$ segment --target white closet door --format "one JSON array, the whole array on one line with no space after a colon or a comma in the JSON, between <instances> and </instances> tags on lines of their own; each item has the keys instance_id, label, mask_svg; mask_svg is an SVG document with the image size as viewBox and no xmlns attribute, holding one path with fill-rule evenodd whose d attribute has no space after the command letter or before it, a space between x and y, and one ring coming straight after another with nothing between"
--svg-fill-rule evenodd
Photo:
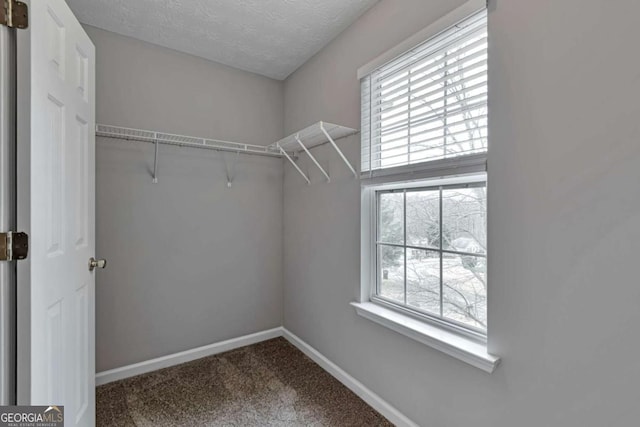
<instances>
[{"instance_id":1,"label":"white closet door","mask_svg":"<svg viewBox=\"0 0 640 427\"><path fill-rule=\"evenodd\" d=\"M64 405L65 426L90 426L95 424L95 357L94 272L89 272L88 263L95 251L95 108L94 83L95 57L94 46L64 0L33 0L29 2L29 30L18 30L18 146L18 220L20 229L29 231L31 242L28 262L19 262L19 286L29 286L29 301L19 298L18 310L31 309L27 321L19 314L19 333L21 337L29 335L28 346L19 343L18 357L22 367L18 372L18 398L24 403L43 405Z\"/></svg>"}]
</instances>

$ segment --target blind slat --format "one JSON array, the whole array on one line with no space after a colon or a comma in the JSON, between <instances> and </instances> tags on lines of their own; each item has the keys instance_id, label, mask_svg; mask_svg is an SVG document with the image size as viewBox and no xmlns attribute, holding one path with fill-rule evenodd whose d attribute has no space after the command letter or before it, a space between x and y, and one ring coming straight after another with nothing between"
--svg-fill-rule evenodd
<instances>
[{"instance_id":1,"label":"blind slat","mask_svg":"<svg viewBox=\"0 0 640 427\"><path fill-rule=\"evenodd\" d=\"M463 69L444 75L439 79L427 82L422 85L416 84L415 87L412 83L408 92L399 94L390 98L385 95L379 95L376 99L380 100L383 110L387 105L395 108L398 106L393 102L406 98L414 93L429 89L435 86L437 87L425 94L421 97L430 96L443 91L465 83L481 77L486 77L486 71L487 61L484 60ZM465 73L473 72L473 74L465 76ZM454 80L456 77L460 77L460 80Z\"/></svg>"},{"instance_id":2,"label":"blind slat","mask_svg":"<svg viewBox=\"0 0 640 427\"><path fill-rule=\"evenodd\" d=\"M407 155L407 146L411 153L416 154L427 151L437 151L441 153L448 152L453 152L454 147L458 149L457 151L463 151L467 150L476 151L476 150L485 151L486 143L486 136L480 136L478 137L456 142L450 142L445 145L435 145L431 146L422 142L413 143L409 145L402 145L392 149L377 151L377 150L372 153L368 153L362 158L368 160L377 158L380 159L389 160L402 155ZM384 153L385 157L379 157Z\"/></svg>"},{"instance_id":3,"label":"blind slat","mask_svg":"<svg viewBox=\"0 0 640 427\"><path fill-rule=\"evenodd\" d=\"M361 80L361 130L362 136L361 159L361 170L368 175L382 169L405 167L415 168L417 164L446 159L457 158L486 152L488 140L487 129L487 22L486 9L461 22L371 73Z\"/></svg>"},{"instance_id":4,"label":"blind slat","mask_svg":"<svg viewBox=\"0 0 640 427\"><path fill-rule=\"evenodd\" d=\"M430 111L412 116L410 120L403 118L390 122L391 119L407 115L407 111L402 111L385 117L385 126L384 133L388 133L392 131L396 131L403 128L416 126L424 123L424 122L436 117L442 117L447 116L442 113L454 113L458 110L454 107L461 107L459 109L469 108L477 102L481 105L486 106L487 92L482 92L476 95L449 103L445 106L438 107L434 107L430 104L425 104L416 109L417 110L428 108ZM449 98L455 97L451 95Z\"/></svg>"},{"instance_id":5,"label":"blind slat","mask_svg":"<svg viewBox=\"0 0 640 427\"><path fill-rule=\"evenodd\" d=\"M448 129L457 127L462 125L466 125L472 122L488 118L486 114L475 117L473 117L453 122L449 124L420 131L401 136L371 144L372 146L389 144L397 141L401 141L409 137L415 137L431 133L439 133L444 136ZM464 130L458 132L471 132L468 128Z\"/></svg>"},{"instance_id":6,"label":"blind slat","mask_svg":"<svg viewBox=\"0 0 640 427\"><path fill-rule=\"evenodd\" d=\"M486 49L487 41L486 32L484 37L467 46L462 50L451 55L444 56L439 60L435 62L426 64L423 68L419 69L411 68L411 75L414 76L429 72L428 74L412 79L410 83L405 83L398 87L394 86L408 80L409 74L405 71L404 75L399 75L397 79L391 84L379 83L373 93L375 95L388 91L391 86L395 88L390 92L386 92L385 95L388 96L405 89L413 84L420 83L436 76L441 75L446 71L453 69L451 68L459 67L461 63L465 63L480 57L487 55ZM469 51L480 47L478 51L469 54ZM434 71L428 72L438 66L442 66ZM458 59L455 59L457 55Z\"/></svg>"},{"instance_id":7,"label":"blind slat","mask_svg":"<svg viewBox=\"0 0 640 427\"><path fill-rule=\"evenodd\" d=\"M454 26L422 44L387 64L381 67L377 71L377 77L381 79L385 79L400 71L404 68L408 67L425 58L437 56L439 52L452 46L458 45L467 40L466 37L469 33L473 33L478 27L486 28L486 11L483 11Z\"/></svg>"},{"instance_id":8,"label":"blind slat","mask_svg":"<svg viewBox=\"0 0 640 427\"><path fill-rule=\"evenodd\" d=\"M412 151L409 153L414 159L422 161L426 160L428 161L459 157L461 155L477 154L485 152L482 147L474 148L469 148L457 151L454 150L456 144L452 144L448 148L446 152L444 150L440 150L436 153L436 149L427 149ZM410 162L409 156L406 152L387 157L383 159L384 168L406 165L409 160ZM434 154L426 156L424 154L431 151Z\"/></svg>"}]
</instances>

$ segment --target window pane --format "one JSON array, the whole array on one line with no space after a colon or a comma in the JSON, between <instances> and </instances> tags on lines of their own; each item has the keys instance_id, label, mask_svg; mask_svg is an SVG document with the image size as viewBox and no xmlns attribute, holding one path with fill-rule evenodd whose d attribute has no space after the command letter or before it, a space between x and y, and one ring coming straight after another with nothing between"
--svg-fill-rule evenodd
<instances>
[{"instance_id":1,"label":"window pane","mask_svg":"<svg viewBox=\"0 0 640 427\"><path fill-rule=\"evenodd\" d=\"M404 249L385 245L378 245L379 266L380 266L379 276L378 295L398 302L404 305Z\"/></svg>"},{"instance_id":2,"label":"window pane","mask_svg":"<svg viewBox=\"0 0 640 427\"><path fill-rule=\"evenodd\" d=\"M439 252L407 248L407 304L425 311L440 315L440 256Z\"/></svg>"},{"instance_id":3,"label":"window pane","mask_svg":"<svg viewBox=\"0 0 640 427\"><path fill-rule=\"evenodd\" d=\"M486 329L487 294L486 289L486 258L482 257L457 255L444 253L443 258L443 317L450 319L481 329Z\"/></svg>"},{"instance_id":4,"label":"window pane","mask_svg":"<svg viewBox=\"0 0 640 427\"><path fill-rule=\"evenodd\" d=\"M396 193L379 193L379 234L378 238L380 242L404 245L404 192L398 192Z\"/></svg>"},{"instance_id":5,"label":"window pane","mask_svg":"<svg viewBox=\"0 0 640 427\"><path fill-rule=\"evenodd\" d=\"M443 191L443 249L472 253L486 254L486 186L473 188L447 189Z\"/></svg>"},{"instance_id":6,"label":"window pane","mask_svg":"<svg viewBox=\"0 0 640 427\"><path fill-rule=\"evenodd\" d=\"M432 190L430 191L411 191L407 192L406 197L407 245L425 247L440 248L439 202L439 190Z\"/></svg>"}]
</instances>

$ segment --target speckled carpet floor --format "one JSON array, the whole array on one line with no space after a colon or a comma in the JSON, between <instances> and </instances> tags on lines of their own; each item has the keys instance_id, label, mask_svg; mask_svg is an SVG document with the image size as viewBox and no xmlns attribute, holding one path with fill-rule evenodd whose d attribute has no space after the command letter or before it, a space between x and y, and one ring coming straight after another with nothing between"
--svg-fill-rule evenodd
<instances>
[{"instance_id":1,"label":"speckled carpet floor","mask_svg":"<svg viewBox=\"0 0 640 427\"><path fill-rule=\"evenodd\" d=\"M98 387L96 392L97 426L307 426L392 426L389 422L344 386L284 339L278 338L250 346Z\"/></svg>"}]
</instances>

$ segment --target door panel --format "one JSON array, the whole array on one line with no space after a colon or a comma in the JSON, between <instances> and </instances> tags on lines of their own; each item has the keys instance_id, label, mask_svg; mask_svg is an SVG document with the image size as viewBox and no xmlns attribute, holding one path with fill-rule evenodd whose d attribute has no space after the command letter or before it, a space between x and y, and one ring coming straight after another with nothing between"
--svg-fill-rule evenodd
<instances>
[{"instance_id":1,"label":"door panel","mask_svg":"<svg viewBox=\"0 0 640 427\"><path fill-rule=\"evenodd\" d=\"M64 139L65 105L49 92L47 104L47 113L48 137L45 145L49 155L44 159L46 163L47 179L46 185L47 197L46 223L47 227L47 255L52 259L63 255L63 208L64 202L63 198L64 186Z\"/></svg>"},{"instance_id":2,"label":"door panel","mask_svg":"<svg viewBox=\"0 0 640 427\"><path fill-rule=\"evenodd\" d=\"M89 368L88 364L89 358L89 345L90 341L89 334L89 316L90 304L89 302L91 286L89 282L85 282L76 292L76 318L78 321L76 324L76 337L77 349L79 356L74 391L75 416L76 422L82 418L88 409L89 401L89 392L94 393L88 387L94 382L89 376Z\"/></svg>"},{"instance_id":3,"label":"door panel","mask_svg":"<svg viewBox=\"0 0 640 427\"><path fill-rule=\"evenodd\" d=\"M18 162L21 173L18 177L18 197L24 201L18 204L18 224L30 232L31 242L28 262L19 266L19 286L29 286L28 292L19 293L18 310L30 310L28 317L19 316L19 335L29 334L29 341L19 345L18 354L28 354L29 360L19 372L18 381L20 403L48 405L65 405L65 426L89 426L95 424L95 321L94 306L95 286L94 273L88 271L88 260L95 255L95 94L95 55L94 46L63 0L34 0L29 2L30 25L29 30L18 32L18 78L29 78L28 84L18 84L18 144L28 144L29 149L19 149Z\"/></svg>"},{"instance_id":4,"label":"door panel","mask_svg":"<svg viewBox=\"0 0 640 427\"><path fill-rule=\"evenodd\" d=\"M77 116L75 125L74 154L74 188L75 228L74 241L76 250L82 249L87 246L88 222L88 208L89 190L88 183L90 179L88 171L89 154L89 133L88 124L85 119Z\"/></svg>"},{"instance_id":5,"label":"door panel","mask_svg":"<svg viewBox=\"0 0 640 427\"><path fill-rule=\"evenodd\" d=\"M62 378L63 370L59 368L62 366L64 358L63 338L62 305L62 301L57 301L47 308L46 325L46 346L41 357L46 359L46 372L45 372L47 392L46 399L51 402L60 402L64 400L64 379Z\"/></svg>"}]
</instances>

